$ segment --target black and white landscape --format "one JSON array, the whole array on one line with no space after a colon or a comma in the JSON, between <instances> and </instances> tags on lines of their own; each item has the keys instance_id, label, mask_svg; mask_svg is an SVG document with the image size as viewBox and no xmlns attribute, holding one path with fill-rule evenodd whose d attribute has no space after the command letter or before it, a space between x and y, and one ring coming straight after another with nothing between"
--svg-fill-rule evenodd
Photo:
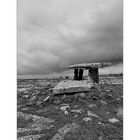
<instances>
[{"instance_id":1,"label":"black and white landscape","mask_svg":"<svg viewBox=\"0 0 140 140\"><path fill-rule=\"evenodd\" d=\"M121 0L18 0L18 54L18 61L17 98L17 139L20 140L123 140L123 1Z\"/></svg>"}]
</instances>

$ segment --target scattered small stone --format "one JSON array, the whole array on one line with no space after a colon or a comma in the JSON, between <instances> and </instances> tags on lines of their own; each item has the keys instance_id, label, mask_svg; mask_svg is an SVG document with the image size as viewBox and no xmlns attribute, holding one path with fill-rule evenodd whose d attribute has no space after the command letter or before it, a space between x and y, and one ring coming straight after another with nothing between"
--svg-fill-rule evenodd
<instances>
[{"instance_id":1,"label":"scattered small stone","mask_svg":"<svg viewBox=\"0 0 140 140\"><path fill-rule=\"evenodd\" d=\"M66 124L62 129L61 127L58 131L58 134L57 132L51 140L64 140L64 138L66 134L66 133L70 132L74 132L75 130L76 129L80 126L75 123L71 123L73 124Z\"/></svg>"},{"instance_id":2,"label":"scattered small stone","mask_svg":"<svg viewBox=\"0 0 140 140\"><path fill-rule=\"evenodd\" d=\"M40 113L47 112L48 109L46 109L40 110L40 109L35 112Z\"/></svg>"},{"instance_id":3,"label":"scattered small stone","mask_svg":"<svg viewBox=\"0 0 140 140\"><path fill-rule=\"evenodd\" d=\"M74 107L79 107L76 105L74 105Z\"/></svg>"},{"instance_id":4,"label":"scattered small stone","mask_svg":"<svg viewBox=\"0 0 140 140\"><path fill-rule=\"evenodd\" d=\"M68 106L70 105L66 103L62 103L64 104L61 104L61 106Z\"/></svg>"},{"instance_id":5,"label":"scattered small stone","mask_svg":"<svg viewBox=\"0 0 140 140\"><path fill-rule=\"evenodd\" d=\"M35 101L36 100L36 96L34 96L29 100L31 101Z\"/></svg>"},{"instance_id":6,"label":"scattered small stone","mask_svg":"<svg viewBox=\"0 0 140 140\"><path fill-rule=\"evenodd\" d=\"M35 93L33 93L30 95L34 96L37 94Z\"/></svg>"},{"instance_id":7,"label":"scattered small stone","mask_svg":"<svg viewBox=\"0 0 140 140\"><path fill-rule=\"evenodd\" d=\"M23 108L20 110L24 110L25 111L29 109L30 108Z\"/></svg>"},{"instance_id":8,"label":"scattered small stone","mask_svg":"<svg viewBox=\"0 0 140 140\"><path fill-rule=\"evenodd\" d=\"M34 135L30 135L17 138L17 140L38 140L42 137L46 135L44 134L38 134Z\"/></svg>"},{"instance_id":9,"label":"scattered small stone","mask_svg":"<svg viewBox=\"0 0 140 140\"><path fill-rule=\"evenodd\" d=\"M85 98L86 94L85 96L85 93L79 93L79 97Z\"/></svg>"},{"instance_id":10,"label":"scattered small stone","mask_svg":"<svg viewBox=\"0 0 140 140\"><path fill-rule=\"evenodd\" d=\"M79 117L77 116L79 115L74 115L75 118Z\"/></svg>"},{"instance_id":11,"label":"scattered small stone","mask_svg":"<svg viewBox=\"0 0 140 140\"><path fill-rule=\"evenodd\" d=\"M57 99L53 101L55 102L54 103L58 104L61 103L61 100Z\"/></svg>"},{"instance_id":12,"label":"scattered small stone","mask_svg":"<svg viewBox=\"0 0 140 140\"><path fill-rule=\"evenodd\" d=\"M69 114L67 110L65 109L70 108L70 107L71 106L68 105L60 107L61 110L65 112L63 113L67 115Z\"/></svg>"},{"instance_id":13,"label":"scattered small stone","mask_svg":"<svg viewBox=\"0 0 140 140\"><path fill-rule=\"evenodd\" d=\"M30 101L26 104L29 106L35 104L35 102L30 102Z\"/></svg>"},{"instance_id":14,"label":"scattered small stone","mask_svg":"<svg viewBox=\"0 0 140 140\"><path fill-rule=\"evenodd\" d=\"M123 108L119 108L117 111L117 114L119 117L123 117Z\"/></svg>"},{"instance_id":15,"label":"scattered small stone","mask_svg":"<svg viewBox=\"0 0 140 140\"><path fill-rule=\"evenodd\" d=\"M41 101L37 101L36 105L39 106L42 102Z\"/></svg>"},{"instance_id":16,"label":"scattered small stone","mask_svg":"<svg viewBox=\"0 0 140 140\"><path fill-rule=\"evenodd\" d=\"M64 111L64 112L67 116L69 114L68 111Z\"/></svg>"},{"instance_id":17,"label":"scattered small stone","mask_svg":"<svg viewBox=\"0 0 140 140\"><path fill-rule=\"evenodd\" d=\"M22 97L28 98L29 96L30 95L25 95Z\"/></svg>"},{"instance_id":18,"label":"scattered small stone","mask_svg":"<svg viewBox=\"0 0 140 140\"><path fill-rule=\"evenodd\" d=\"M114 99L112 95L111 94L107 94L104 96L106 100L110 101Z\"/></svg>"},{"instance_id":19,"label":"scattered small stone","mask_svg":"<svg viewBox=\"0 0 140 140\"><path fill-rule=\"evenodd\" d=\"M74 94L74 98L78 98L79 95L78 94Z\"/></svg>"},{"instance_id":20,"label":"scattered small stone","mask_svg":"<svg viewBox=\"0 0 140 140\"><path fill-rule=\"evenodd\" d=\"M49 91L53 91L53 88L50 88Z\"/></svg>"},{"instance_id":21,"label":"scattered small stone","mask_svg":"<svg viewBox=\"0 0 140 140\"><path fill-rule=\"evenodd\" d=\"M101 122L96 123L99 125L105 126L105 124Z\"/></svg>"},{"instance_id":22,"label":"scattered small stone","mask_svg":"<svg viewBox=\"0 0 140 140\"><path fill-rule=\"evenodd\" d=\"M61 99L65 99L66 97L66 95L64 94Z\"/></svg>"},{"instance_id":23,"label":"scattered small stone","mask_svg":"<svg viewBox=\"0 0 140 140\"><path fill-rule=\"evenodd\" d=\"M85 117L83 120L87 122L87 121L91 121L93 120L89 117Z\"/></svg>"},{"instance_id":24,"label":"scattered small stone","mask_svg":"<svg viewBox=\"0 0 140 140\"><path fill-rule=\"evenodd\" d=\"M20 88L19 87L18 92L23 92L27 90L27 88Z\"/></svg>"},{"instance_id":25,"label":"scattered small stone","mask_svg":"<svg viewBox=\"0 0 140 140\"><path fill-rule=\"evenodd\" d=\"M97 124L101 125L103 123L99 122Z\"/></svg>"},{"instance_id":26,"label":"scattered small stone","mask_svg":"<svg viewBox=\"0 0 140 140\"><path fill-rule=\"evenodd\" d=\"M92 99L95 100L99 100L101 98L99 96L95 95L93 95Z\"/></svg>"},{"instance_id":27,"label":"scattered small stone","mask_svg":"<svg viewBox=\"0 0 140 140\"><path fill-rule=\"evenodd\" d=\"M107 119L110 121L108 122L115 123L119 122L119 120L115 118Z\"/></svg>"},{"instance_id":28,"label":"scattered small stone","mask_svg":"<svg viewBox=\"0 0 140 140\"><path fill-rule=\"evenodd\" d=\"M87 111L87 115L89 116L98 118L99 116L90 111Z\"/></svg>"},{"instance_id":29,"label":"scattered small stone","mask_svg":"<svg viewBox=\"0 0 140 140\"><path fill-rule=\"evenodd\" d=\"M100 100L100 101L103 105L107 105L107 102L103 100Z\"/></svg>"},{"instance_id":30,"label":"scattered small stone","mask_svg":"<svg viewBox=\"0 0 140 140\"><path fill-rule=\"evenodd\" d=\"M110 92L110 90L105 90L106 92Z\"/></svg>"},{"instance_id":31,"label":"scattered small stone","mask_svg":"<svg viewBox=\"0 0 140 140\"><path fill-rule=\"evenodd\" d=\"M86 106L90 108L97 107L97 105L95 104L90 104Z\"/></svg>"},{"instance_id":32,"label":"scattered small stone","mask_svg":"<svg viewBox=\"0 0 140 140\"><path fill-rule=\"evenodd\" d=\"M51 97L49 96L47 96L43 101L45 102L46 101Z\"/></svg>"},{"instance_id":33,"label":"scattered small stone","mask_svg":"<svg viewBox=\"0 0 140 140\"><path fill-rule=\"evenodd\" d=\"M71 107L67 105L65 106L60 107L60 109L64 111L68 108L69 108Z\"/></svg>"},{"instance_id":34,"label":"scattered small stone","mask_svg":"<svg viewBox=\"0 0 140 140\"><path fill-rule=\"evenodd\" d=\"M85 110L81 109L76 109L78 110L71 110L71 112L80 113L81 113Z\"/></svg>"}]
</instances>

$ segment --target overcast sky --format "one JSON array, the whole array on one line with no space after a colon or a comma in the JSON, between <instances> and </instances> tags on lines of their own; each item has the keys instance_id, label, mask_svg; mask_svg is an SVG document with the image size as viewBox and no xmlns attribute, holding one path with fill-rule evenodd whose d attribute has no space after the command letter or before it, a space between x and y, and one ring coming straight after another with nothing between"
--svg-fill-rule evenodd
<instances>
[{"instance_id":1,"label":"overcast sky","mask_svg":"<svg viewBox=\"0 0 140 140\"><path fill-rule=\"evenodd\" d=\"M18 0L18 74L46 74L63 70L63 68L69 65L77 63L89 62L108 61L116 62L121 63L123 56L123 23L122 0Z\"/></svg>"}]
</instances>

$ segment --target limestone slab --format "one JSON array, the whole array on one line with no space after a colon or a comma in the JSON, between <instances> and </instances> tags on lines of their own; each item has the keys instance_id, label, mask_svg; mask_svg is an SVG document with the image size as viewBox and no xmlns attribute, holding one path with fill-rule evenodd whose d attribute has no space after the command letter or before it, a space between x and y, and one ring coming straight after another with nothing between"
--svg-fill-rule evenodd
<instances>
[{"instance_id":1,"label":"limestone slab","mask_svg":"<svg viewBox=\"0 0 140 140\"><path fill-rule=\"evenodd\" d=\"M84 69L97 68L101 68L106 67L111 65L111 63L109 62L103 62L99 63L85 63L72 65L68 66L68 68L73 69L79 68Z\"/></svg>"},{"instance_id":2,"label":"limestone slab","mask_svg":"<svg viewBox=\"0 0 140 140\"><path fill-rule=\"evenodd\" d=\"M66 80L62 81L59 83L58 84L53 90L53 94L62 94L66 93L65 94L78 92L82 92L91 90L91 89L93 85L90 81L86 80L79 81L71 80Z\"/></svg>"}]
</instances>

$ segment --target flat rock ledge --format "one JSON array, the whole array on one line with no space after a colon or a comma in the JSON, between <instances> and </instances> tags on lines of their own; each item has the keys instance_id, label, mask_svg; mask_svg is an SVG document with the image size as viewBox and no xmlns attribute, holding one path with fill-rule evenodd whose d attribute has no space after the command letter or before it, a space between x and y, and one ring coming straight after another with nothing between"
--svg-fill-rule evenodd
<instances>
[{"instance_id":1,"label":"flat rock ledge","mask_svg":"<svg viewBox=\"0 0 140 140\"><path fill-rule=\"evenodd\" d=\"M56 86L53 90L53 94L66 94L79 92L83 92L90 91L93 85L90 81L86 80L79 81L73 80L65 80L63 81L62 81L56 85Z\"/></svg>"},{"instance_id":2,"label":"flat rock ledge","mask_svg":"<svg viewBox=\"0 0 140 140\"><path fill-rule=\"evenodd\" d=\"M103 62L99 63L85 63L72 65L68 66L69 69L73 69L80 68L84 69L97 68L101 68L105 67L110 66L113 64L110 62Z\"/></svg>"}]
</instances>

